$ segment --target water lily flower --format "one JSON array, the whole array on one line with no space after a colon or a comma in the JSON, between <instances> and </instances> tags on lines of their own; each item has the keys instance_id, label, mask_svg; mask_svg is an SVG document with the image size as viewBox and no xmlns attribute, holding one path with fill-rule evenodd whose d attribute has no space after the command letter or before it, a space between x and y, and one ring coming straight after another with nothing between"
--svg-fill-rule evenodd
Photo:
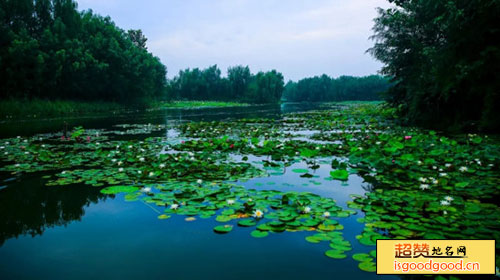
<instances>
[{"instance_id":1,"label":"water lily flower","mask_svg":"<svg viewBox=\"0 0 500 280\"><path fill-rule=\"evenodd\" d=\"M445 210L443 212L444 215L447 215L448 212Z\"/></svg>"},{"instance_id":2,"label":"water lily flower","mask_svg":"<svg viewBox=\"0 0 500 280\"><path fill-rule=\"evenodd\" d=\"M417 161L418 166L419 165L422 165L423 163L423 162L419 160L420 161Z\"/></svg>"},{"instance_id":3,"label":"water lily flower","mask_svg":"<svg viewBox=\"0 0 500 280\"><path fill-rule=\"evenodd\" d=\"M439 203L443 206L446 206L450 205L450 202L445 200L444 200Z\"/></svg>"},{"instance_id":4,"label":"water lily flower","mask_svg":"<svg viewBox=\"0 0 500 280\"><path fill-rule=\"evenodd\" d=\"M404 138L405 140L409 140L412 139L412 136L405 136Z\"/></svg>"},{"instance_id":5,"label":"water lily flower","mask_svg":"<svg viewBox=\"0 0 500 280\"><path fill-rule=\"evenodd\" d=\"M203 182L203 180L202 179L199 179L195 182L198 182L196 183L201 185Z\"/></svg>"},{"instance_id":6,"label":"water lily flower","mask_svg":"<svg viewBox=\"0 0 500 280\"><path fill-rule=\"evenodd\" d=\"M123 164L122 160L121 162L120 160L118 163L119 166Z\"/></svg>"},{"instance_id":7,"label":"water lily flower","mask_svg":"<svg viewBox=\"0 0 500 280\"><path fill-rule=\"evenodd\" d=\"M429 189L429 185L427 184L421 184L420 187L421 190L424 190Z\"/></svg>"},{"instance_id":8,"label":"water lily flower","mask_svg":"<svg viewBox=\"0 0 500 280\"><path fill-rule=\"evenodd\" d=\"M143 192L151 192L151 187L146 187L141 190Z\"/></svg>"},{"instance_id":9,"label":"water lily flower","mask_svg":"<svg viewBox=\"0 0 500 280\"><path fill-rule=\"evenodd\" d=\"M119 168L118 170L119 172L123 172L125 170L123 168Z\"/></svg>"},{"instance_id":10,"label":"water lily flower","mask_svg":"<svg viewBox=\"0 0 500 280\"><path fill-rule=\"evenodd\" d=\"M250 198L249 197L248 202L252 202L253 200L254 199Z\"/></svg>"},{"instance_id":11,"label":"water lily flower","mask_svg":"<svg viewBox=\"0 0 500 280\"><path fill-rule=\"evenodd\" d=\"M117 161L117 159L113 159L111 160L113 163Z\"/></svg>"},{"instance_id":12,"label":"water lily flower","mask_svg":"<svg viewBox=\"0 0 500 280\"><path fill-rule=\"evenodd\" d=\"M145 160L144 156L143 158L142 156L139 160L142 162L146 161Z\"/></svg>"},{"instance_id":13,"label":"water lily flower","mask_svg":"<svg viewBox=\"0 0 500 280\"><path fill-rule=\"evenodd\" d=\"M307 214L308 213L310 213L311 209L309 206L306 206L303 210L303 212Z\"/></svg>"},{"instance_id":14,"label":"water lily flower","mask_svg":"<svg viewBox=\"0 0 500 280\"><path fill-rule=\"evenodd\" d=\"M128 149L131 149L132 147L132 145L130 145L129 144Z\"/></svg>"},{"instance_id":15,"label":"water lily flower","mask_svg":"<svg viewBox=\"0 0 500 280\"><path fill-rule=\"evenodd\" d=\"M331 216L330 212L327 211L323 213L323 217L327 218Z\"/></svg>"},{"instance_id":16,"label":"water lily flower","mask_svg":"<svg viewBox=\"0 0 500 280\"><path fill-rule=\"evenodd\" d=\"M4 155L8 155L8 152L5 152Z\"/></svg>"},{"instance_id":17,"label":"water lily flower","mask_svg":"<svg viewBox=\"0 0 500 280\"><path fill-rule=\"evenodd\" d=\"M164 168L165 167L165 163L164 165L163 163L159 165L160 168Z\"/></svg>"},{"instance_id":18,"label":"water lily flower","mask_svg":"<svg viewBox=\"0 0 500 280\"><path fill-rule=\"evenodd\" d=\"M440 173L439 175L442 177L446 177L447 175L447 173Z\"/></svg>"},{"instance_id":19,"label":"water lily flower","mask_svg":"<svg viewBox=\"0 0 500 280\"><path fill-rule=\"evenodd\" d=\"M459 168L459 171L464 172L465 172L469 169L467 167L463 166Z\"/></svg>"},{"instance_id":20,"label":"water lily flower","mask_svg":"<svg viewBox=\"0 0 500 280\"><path fill-rule=\"evenodd\" d=\"M234 148L234 144L231 144L230 147L231 149Z\"/></svg>"},{"instance_id":21,"label":"water lily flower","mask_svg":"<svg viewBox=\"0 0 500 280\"><path fill-rule=\"evenodd\" d=\"M148 175L150 176L148 177L153 177L154 176L154 172L150 172Z\"/></svg>"},{"instance_id":22,"label":"water lily flower","mask_svg":"<svg viewBox=\"0 0 500 280\"><path fill-rule=\"evenodd\" d=\"M228 205L231 205L235 203L235 200L233 199L229 199L226 201Z\"/></svg>"},{"instance_id":23,"label":"water lily flower","mask_svg":"<svg viewBox=\"0 0 500 280\"><path fill-rule=\"evenodd\" d=\"M444 166L448 168L452 166L451 165L450 163L446 163L448 164L444 164L446 165Z\"/></svg>"},{"instance_id":24,"label":"water lily flower","mask_svg":"<svg viewBox=\"0 0 500 280\"><path fill-rule=\"evenodd\" d=\"M263 218L264 214L261 210L257 209L254 211L252 216L258 219Z\"/></svg>"},{"instance_id":25,"label":"water lily flower","mask_svg":"<svg viewBox=\"0 0 500 280\"><path fill-rule=\"evenodd\" d=\"M170 209L174 210L178 209L179 205L177 204L172 204L170 207Z\"/></svg>"},{"instance_id":26,"label":"water lily flower","mask_svg":"<svg viewBox=\"0 0 500 280\"><path fill-rule=\"evenodd\" d=\"M15 164L15 167L20 167L20 164Z\"/></svg>"},{"instance_id":27,"label":"water lily flower","mask_svg":"<svg viewBox=\"0 0 500 280\"><path fill-rule=\"evenodd\" d=\"M142 171L140 170L138 170L138 174L142 174Z\"/></svg>"},{"instance_id":28,"label":"water lily flower","mask_svg":"<svg viewBox=\"0 0 500 280\"><path fill-rule=\"evenodd\" d=\"M449 196L447 196L443 198L445 199L445 200L450 202L454 200L453 197Z\"/></svg>"},{"instance_id":29,"label":"water lily flower","mask_svg":"<svg viewBox=\"0 0 500 280\"><path fill-rule=\"evenodd\" d=\"M426 178L420 177L418 180L421 182L425 183L427 180Z\"/></svg>"},{"instance_id":30,"label":"water lily flower","mask_svg":"<svg viewBox=\"0 0 500 280\"><path fill-rule=\"evenodd\" d=\"M65 136L63 136L65 135L61 136L61 140L65 140Z\"/></svg>"}]
</instances>

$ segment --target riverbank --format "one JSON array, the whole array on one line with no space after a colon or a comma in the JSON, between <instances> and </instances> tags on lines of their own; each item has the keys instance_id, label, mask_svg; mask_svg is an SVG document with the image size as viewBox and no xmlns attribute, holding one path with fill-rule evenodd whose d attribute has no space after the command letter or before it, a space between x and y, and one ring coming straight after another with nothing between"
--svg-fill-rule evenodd
<instances>
[{"instance_id":1,"label":"riverbank","mask_svg":"<svg viewBox=\"0 0 500 280\"><path fill-rule=\"evenodd\" d=\"M57 100L52 101L39 99L29 100L23 100L12 99L8 100L0 100L0 119L6 120L13 119L27 119L45 117L73 116L89 114L104 113L109 113L121 111L127 109L127 108L120 104L109 102L101 102L97 101L91 102Z\"/></svg>"},{"instance_id":2,"label":"riverbank","mask_svg":"<svg viewBox=\"0 0 500 280\"><path fill-rule=\"evenodd\" d=\"M174 101L170 102L162 102L153 107L160 109L165 108L193 109L191 108L205 108L228 107L237 107L250 106L250 104L245 103L233 102L211 101Z\"/></svg>"},{"instance_id":3,"label":"riverbank","mask_svg":"<svg viewBox=\"0 0 500 280\"><path fill-rule=\"evenodd\" d=\"M27 119L51 117L72 116L78 116L94 114L115 113L122 112L128 110L138 110L138 108L122 105L117 103L96 101L89 102L58 100L44 100L40 99L26 100L11 99L0 101L0 119L5 120L14 119ZM187 109L208 108L231 107L237 107L250 106L250 104L233 102L205 101L175 101L171 102L153 102L145 108L156 110L163 109Z\"/></svg>"}]
</instances>

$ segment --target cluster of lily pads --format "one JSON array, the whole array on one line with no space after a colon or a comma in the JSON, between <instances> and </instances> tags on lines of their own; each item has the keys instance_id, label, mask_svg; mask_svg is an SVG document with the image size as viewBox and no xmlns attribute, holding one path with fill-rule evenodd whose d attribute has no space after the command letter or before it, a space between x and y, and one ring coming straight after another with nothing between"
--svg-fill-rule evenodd
<instances>
[{"instance_id":1,"label":"cluster of lily pads","mask_svg":"<svg viewBox=\"0 0 500 280\"><path fill-rule=\"evenodd\" d=\"M133 201L138 199L165 208L159 218L164 220L173 214L204 218L214 218L222 224L214 228L215 233L229 233L236 226L255 228L250 235L257 238L285 231L310 231L315 233L305 239L311 243L330 242L331 249L324 254L332 258L345 258L352 247L343 237L340 219L360 211L365 214L357 220L366 226L357 239L366 248L366 252L352 255L363 271L374 271L375 241L382 238L470 239L500 239L500 156L499 141L478 135L445 136L437 132L398 126L391 117L391 111L379 105L370 104L285 115L281 120L265 119L247 119L213 122L184 122L174 126L180 137L175 143L161 137L122 139L129 135L146 135L164 131L168 127L160 125L119 125L116 130L89 130L75 129L71 137L62 137L61 133L40 135L0 140L0 159L6 163L0 170L20 174L26 172L53 171L52 175L46 175L48 185L67 185L81 183L101 187L104 194L126 193L125 199ZM353 200L347 204L350 210L339 207L334 200L308 193L270 191L249 189L230 182L268 176L275 170L303 161L308 168L291 170L308 179L313 171L320 168L319 161L331 161L330 180L346 181L351 173L356 173L371 185L371 190L364 195L353 195ZM262 159L261 165L249 162L250 157ZM497 256L500 249L497 241Z\"/></svg>"}]
</instances>

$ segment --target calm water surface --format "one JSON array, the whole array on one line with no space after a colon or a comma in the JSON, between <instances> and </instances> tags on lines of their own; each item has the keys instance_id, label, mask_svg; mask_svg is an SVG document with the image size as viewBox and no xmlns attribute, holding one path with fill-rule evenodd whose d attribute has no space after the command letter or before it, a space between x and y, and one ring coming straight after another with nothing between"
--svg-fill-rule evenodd
<instances>
[{"instance_id":1,"label":"calm water surface","mask_svg":"<svg viewBox=\"0 0 500 280\"><path fill-rule=\"evenodd\" d=\"M400 279L393 276L379 276L359 270L356 262L349 257L340 261L324 257L324 252L329 249L328 242L312 244L305 241L308 232L272 234L265 238L257 239L250 236L251 228L237 228L225 236L214 234L212 228L219 223L212 219L198 219L193 222L185 222L183 216L174 216L166 220L157 220L158 213L162 209L137 201L127 203L122 195L110 196L101 194L98 188L82 185L50 187L44 186L43 172L14 177L7 173L0 173L0 279L241 279ZM145 123L173 125L181 121L222 120L263 117L281 118L284 113L303 111L316 108L298 104L292 105L287 104L279 106L258 106L254 107L156 111L143 113L134 112L115 115L84 118L72 118L0 123L1 137L29 136L39 133L60 132L66 120L69 127L81 125L87 128L99 128L112 129L112 125L130 123ZM299 162L285 170L285 175L254 179L239 183L250 188L290 191L307 191L334 198L340 206L345 207L350 194L362 194L371 188L362 178L352 175L346 183L324 180L330 169L326 160L316 172L314 178L300 178L292 169L306 167ZM361 213L342 220L345 238L352 243L353 251L349 255L358 251L366 252L368 248L358 243L354 237L362 232L363 226L355 220L363 215ZM170 138L175 142L176 130L168 129L152 135Z\"/></svg>"}]
</instances>

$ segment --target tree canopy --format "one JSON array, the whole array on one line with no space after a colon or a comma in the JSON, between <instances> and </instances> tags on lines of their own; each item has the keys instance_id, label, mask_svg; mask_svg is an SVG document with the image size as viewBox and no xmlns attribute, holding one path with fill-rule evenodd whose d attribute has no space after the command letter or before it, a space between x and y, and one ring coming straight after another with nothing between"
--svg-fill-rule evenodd
<instances>
[{"instance_id":1,"label":"tree canopy","mask_svg":"<svg viewBox=\"0 0 500 280\"><path fill-rule=\"evenodd\" d=\"M477 128L487 130L500 130L500 115L497 110L500 106L500 50L499 46L500 30L498 26L500 11L500 1L479 0L388 0L395 6L388 9L379 9L379 15L375 20L374 33L375 46L368 51L385 64L381 72L391 77L395 86L389 91L389 101L397 107L402 117L408 122L426 125L438 125L442 127L453 127L459 129Z\"/></svg>"},{"instance_id":2,"label":"tree canopy","mask_svg":"<svg viewBox=\"0 0 500 280\"><path fill-rule=\"evenodd\" d=\"M112 101L122 103L136 103L160 97L165 94L166 76L166 68L158 58L147 52L145 45L146 39L140 30L133 30L126 32L115 25L109 17L102 17L89 11L78 12L76 2L69 0L1 0L0 8L0 98L34 98Z\"/></svg>"},{"instance_id":3,"label":"tree canopy","mask_svg":"<svg viewBox=\"0 0 500 280\"><path fill-rule=\"evenodd\" d=\"M314 102L346 101L347 100L365 101L382 100L381 94L389 88L390 84L386 78L380 76L374 75L363 77L342 76L335 79L325 75L310 78L306 78L296 82L289 81L286 85L284 95L284 100L297 102L301 101Z\"/></svg>"},{"instance_id":4,"label":"tree canopy","mask_svg":"<svg viewBox=\"0 0 500 280\"><path fill-rule=\"evenodd\" d=\"M284 80L283 75L275 70L264 72L260 72L255 75L252 74L248 66L237 66L229 68L227 77L222 77L221 72L217 65L214 65L202 70L198 68L181 70L178 76L169 81L168 92L170 99L181 100L206 100L229 101L238 101L259 104L280 102L284 89Z\"/></svg>"}]
</instances>

